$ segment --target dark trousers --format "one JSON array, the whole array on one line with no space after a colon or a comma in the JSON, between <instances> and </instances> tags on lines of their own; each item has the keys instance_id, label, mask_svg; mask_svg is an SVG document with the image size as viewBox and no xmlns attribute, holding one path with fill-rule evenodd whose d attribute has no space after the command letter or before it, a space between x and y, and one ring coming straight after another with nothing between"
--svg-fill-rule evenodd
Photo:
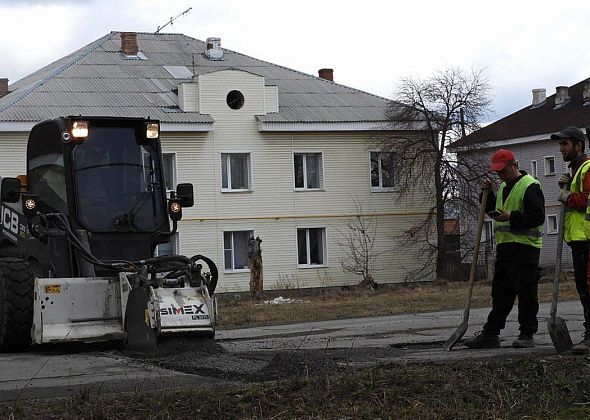
<instances>
[{"instance_id":1,"label":"dark trousers","mask_svg":"<svg viewBox=\"0 0 590 420\"><path fill-rule=\"evenodd\" d=\"M590 331L590 293L587 280L588 278L587 274L589 258L589 242L583 241L576 241L568 243L571 249L574 271L574 275L576 287L583 309L584 317L584 326L586 331Z\"/></svg>"},{"instance_id":2,"label":"dark trousers","mask_svg":"<svg viewBox=\"0 0 590 420\"><path fill-rule=\"evenodd\" d=\"M539 309L538 300L538 283L539 279L538 264L521 264L513 262L507 262L495 261L495 272L492 284L492 309L483 328L484 332L488 334L498 335L505 326L506 319L512 310L516 297L518 297L518 319L521 335L531 335L537 332L538 328L537 314Z\"/></svg>"}]
</instances>

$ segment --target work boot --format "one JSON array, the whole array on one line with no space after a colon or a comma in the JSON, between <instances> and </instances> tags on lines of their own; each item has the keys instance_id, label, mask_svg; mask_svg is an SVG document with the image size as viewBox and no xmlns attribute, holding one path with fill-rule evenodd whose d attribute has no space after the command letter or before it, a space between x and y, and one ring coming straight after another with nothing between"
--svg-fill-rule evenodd
<instances>
[{"instance_id":1,"label":"work boot","mask_svg":"<svg viewBox=\"0 0 590 420\"><path fill-rule=\"evenodd\" d=\"M584 336L584 339L578 344L574 346L570 351L574 354L588 354L590 349L590 332L586 332Z\"/></svg>"},{"instance_id":2,"label":"work boot","mask_svg":"<svg viewBox=\"0 0 590 420\"><path fill-rule=\"evenodd\" d=\"M534 339L532 335L520 334L518 338L519 339L514 340L512 344L513 349L514 348L530 348L535 347L535 344Z\"/></svg>"},{"instance_id":3,"label":"work boot","mask_svg":"<svg viewBox=\"0 0 590 420\"><path fill-rule=\"evenodd\" d=\"M500 343L498 335L486 333L484 330L480 332L476 333L474 337L466 340L463 343L466 347L475 349L488 348L496 348L500 347Z\"/></svg>"}]
</instances>

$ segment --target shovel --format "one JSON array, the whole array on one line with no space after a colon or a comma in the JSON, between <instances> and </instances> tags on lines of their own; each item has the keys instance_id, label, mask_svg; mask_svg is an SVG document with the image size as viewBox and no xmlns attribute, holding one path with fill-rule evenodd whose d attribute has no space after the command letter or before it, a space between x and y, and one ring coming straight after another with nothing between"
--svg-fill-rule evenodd
<instances>
[{"instance_id":1,"label":"shovel","mask_svg":"<svg viewBox=\"0 0 590 420\"><path fill-rule=\"evenodd\" d=\"M564 217L566 204L562 203L559 216L559 226L557 247L554 279L552 293L552 300L550 312L550 316L547 320L547 325L550 336L557 353L561 353L570 350L573 346L572 342L565 320L556 316L559 289L559 285L561 274L561 264L564 233Z\"/></svg>"},{"instance_id":2,"label":"shovel","mask_svg":"<svg viewBox=\"0 0 590 420\"><path fill-rule=\"evenodd\" d=\"M463 321L451 337L444 343L443 347L446 351L450 351L463 336L467 330L473 287L476 274L478 257L485 212L489 190L484 188L482 195L482 199L480 207L477 229L475 240L473 255L472 259L465 303L465 309L463 319Z\"/></svg>"}]
</instances>

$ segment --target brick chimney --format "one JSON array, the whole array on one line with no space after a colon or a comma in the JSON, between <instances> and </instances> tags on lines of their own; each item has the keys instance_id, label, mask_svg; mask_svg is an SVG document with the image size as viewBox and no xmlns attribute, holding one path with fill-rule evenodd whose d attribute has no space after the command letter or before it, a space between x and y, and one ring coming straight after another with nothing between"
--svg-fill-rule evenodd
<instances>
[{"instance_id":1,"label":"brick chimney","mask_svg":"<svg viewBox=\"0 0 590 420\"><path fill-rule=\"evenodd\" d=\"M137 40L137 33L133 32L122 32L120 36L121 36L121 51L124 55L131 56L136 56L139 51Z\"/></svg>"},{"instance_id":2,"label":"brick chimney","mask_svg":"<svg viewBox=\"0 0 590 420\"><path fill-rule=\"evenodd\" d=\"M333 69L329 68L321 68L323 69L319 69L318 72L319 77L326 80L333 81Z\"/></svg>"},{"instance_id":3,"label":"brick chimney","mask_svg":"<svg viewBox=\"0 0 590 420\"><path fill-rule=\"evenodd\" d=\"M205 54L210 60L222 60L224 52L221 46L221 38L217 37L209 37L205 40L207 44Z\"/></svg>"},{"instance_id":4,"label":"brick chimney","mask_svg":"<svg viewBox=\"0 0 590 420\"><path fill-rule=\"evenodd\" d=\"M2 97L8 94L9 93L8 86L9 79L7 78L0 78L0 97Z\"/></svg>"},{"instance_id":5,"label":"brick chimney","mask_svg":"<svg viewBox=\"0 0 590 420\"><path fill-rule=\"evenodd\" d=\"M533 94L532 104L531 108L537 108L545 104L546 100L546 89L542 88L538 88L536 89L532 89L532 96Z\"/></svg>"},{"instance_id":6,"label":"brick chimney","mask_svg":"<svg viewBox=\"0 0 590 420\"><path fill-rule=\"evenodd\" d=\"M555 101L555 105L554 109L558 109L566 105L571 99L569 96L568 90L568 86L557 86L556 88Z\"/></svg>"}]
</instances>

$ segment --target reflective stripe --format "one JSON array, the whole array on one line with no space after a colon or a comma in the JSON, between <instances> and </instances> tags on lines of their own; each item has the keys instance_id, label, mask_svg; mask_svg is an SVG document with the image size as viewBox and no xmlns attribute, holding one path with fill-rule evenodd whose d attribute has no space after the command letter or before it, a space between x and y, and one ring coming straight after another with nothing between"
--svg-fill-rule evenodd
<instances>
[{"instance_id":1,"label":"reflective stripe","mask_svg":"<svg viewBox=\"0 0 590 420\"><path fill-rule=\"evenodd\" d=\"M495 230L497 232L504 232L533 237L535 237L539 238L543 236L543 233L537 229L511 229L510 226L501 225L501 226L496 225Z\"/></svg>"}]
</instances>

